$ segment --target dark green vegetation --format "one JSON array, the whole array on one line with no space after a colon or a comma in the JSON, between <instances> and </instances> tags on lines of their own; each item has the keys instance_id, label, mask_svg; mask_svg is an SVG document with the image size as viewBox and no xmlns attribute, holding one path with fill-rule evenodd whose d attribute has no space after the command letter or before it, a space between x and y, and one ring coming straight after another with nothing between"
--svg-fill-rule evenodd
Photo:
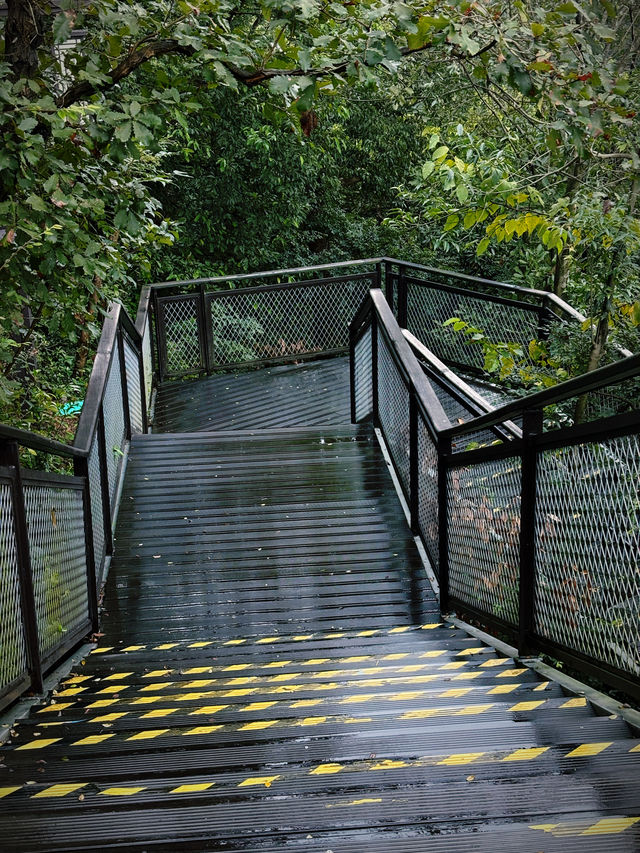
<instances>
[{"instance_id":1,"label":"dark green vegetation","mask_svg":"<svg viewBox=\"0 0 640 853\"><path fill-rule=\"evenodd\" d=\"M613 338L634 349L640 315L638 268L640 228L637 216L640 13L635 2L468 2L340 2L263 0L250 6L229 0L175 3L147 0L140 4L102 0L85 5L63 0L60 10L38 0L10 0L4 26L4 63L0 67L2 122L0 229L0 419L65 437L73 434L74 418L58 414L59 404L82 397L88 356L107 300L116 297L133 306L140 283L150 280L210 275L383 253L560 292L590 318L578 340L561 341L540 381L556 381L558 368L579 372L596 366ZM518 372L518 352L493 361L504 376Z\"/></svg>"}]
</instances>

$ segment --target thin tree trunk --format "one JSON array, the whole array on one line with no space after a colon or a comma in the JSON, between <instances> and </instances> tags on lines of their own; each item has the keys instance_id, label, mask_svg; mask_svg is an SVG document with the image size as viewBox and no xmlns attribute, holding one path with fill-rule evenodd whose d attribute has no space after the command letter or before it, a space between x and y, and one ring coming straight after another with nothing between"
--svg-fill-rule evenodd
<instances>
[{"instance_id":1,"label":"thin tree trunk","mask_svg":"<svg viewBox=\"0 0 640 853\"><path fill-rule=\"evenodd\" d=\"M77 378L86 366L89 352L90 337L90 333L87 327L87 320L95 315L98 303L98 299L99 287L101 283L97 276L94 280L94 288L90 296L86 311L86 314L84 318L74 365L74 378Z\"/></svg>"},{"instance_id":2,"label":"thin tree trunk","mask_svg":"<svg viewBox=\"0 0 640 853\"><path fill-rule=\"evenodd\" d=\"M42 44L44 31L43 24L44 18L43 13L37 0L7 0L7 15L5 27L5 45L4 58L10 65L15 78L34 76L38 69L38 59L37 50Z\"/></svg>"}]
</instances>

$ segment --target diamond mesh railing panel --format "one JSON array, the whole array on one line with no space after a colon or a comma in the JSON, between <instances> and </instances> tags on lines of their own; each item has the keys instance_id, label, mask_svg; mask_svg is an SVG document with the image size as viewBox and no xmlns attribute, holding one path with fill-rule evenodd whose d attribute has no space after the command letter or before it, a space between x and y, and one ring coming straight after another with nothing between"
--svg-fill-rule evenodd
<instances>
[{"instance_id":1,"label":"diamond mesh railing panel","mask_svg":"<svg viewBox=\"0 0 640 853\"><path fill-rule=\"evenodd\" d=\"M539 338L537 311L486 300L479 296L448 291L422 284L407 283L407 328L428 348L443 360L477 369L483 369L484 359L482 349L477 345L469 343L463 335L443 326L444 322L454 317L459 318L482 330L488 338L494 341L520 344L527 359L529 341Z\"/></svg>"},{"instance_id":2,"label":"diamond mesh railing panel","mask_svg":"<svg viewBox=\"0 0 640 853\"><path fill-rule=\"evenodd\" d=\"M140 385L140 374L138 357L135 349L125 337L123 343L130 419L131 429L132 433L141 433L143 429L142 404L142 393Z\"/></svg>"},{"instance_id":3,"label":"diamond mesh railing panel","mask_svg":"<svg viewBox=\"0 0 640 853\"><path fill-rule=\"evenodd\" d=\"M420 532L426 550L433 568L436 572L439 564L439 521L438 498L438 455L436 447L421 414L419 414L417 443L418 461L418 515Z\"/></svg>"},{"instance_id":4,"label":"diamond mesh railing panel","mask_svg":"<svg viewBox=\"0 0 640 853\"><path fill-rule=\"evenodd\" d=\"M97 582L100 583L101 577L101 571L105 555L105 536L102 497L102 489L99 452L98 434L96 430L88 458L88 466L91 513L95 561Z\"/></svg>"},{"instance_id":5,"label":"diamond mesh railing panel","mask_svg":"<svg viewBox=\"0 0 640 853\"><path fill-rule=\"evenodd\" d=\"M152 356L152 343L151 314L148 313L141 344L143 367L146 405L148 412L150 407L152 388L153 365Z\"/></svg>"},{"instance_id":6,"label":"diamond mesh railing panel","mask_svg":"<svg viewBox=\"0 0 640 853\"><path fill-rule=\"evenodd\" d=\"M9 482L3 479L0 482L0 697L6 688L27 672L27 658L24 632L22 623L17 550L15 535L12 500L12 488Z\"/></svg>"},{"instance_id":7,"label":"diamond mesh railing panel","mask_svg":"<svg viewBox=\"0 0 640 853\"><path fill-rule=\"evenodd\" d=\"M83 495L81 490L44 485L37 485L24 482L24 492L40 651L42 657L47 657L73 633L88 622L87 565L83 517Z\"/></svg>"},{"instance_id":8,"label":"diamond mesh railing panel","mask_svg":"<svg viewBox=\"0 0 640 853\"><path fill-rule=\"evenodd\" d=\"M354 350L355 408L356 421L361 421L371 414L373 405L372 376L372 349L371 345L372 337L371 327L370 326L356 344Z\"/></svg>"},{"instance_id":9,"label":"diamond mesh railing panel","mask_svg":"<svg viewBox=\"0 0 640 853\"><path fill-rule=\"evenodd\" d=\"M378 416L392 460L405 494L409 495L410 483L410 454L409 391L392 357L381 331L378 329L378 364L377 368L378 378Z\"/></svg>"},{"instance_id":10,"label":"diamond mesh railing panel","mask_svg":"<svg viewBox=\"0 0 640 853\"><path fill-rule=\"evenodd\" d=\"M453 468L448 473L447 494L450 594L461 602L515 625L518 621L521 458L510 458L483 462L471 466Z\"/></svg>"},{"instance_id":11,"label":"diamond mesh railing panel","mask_svg":"<svg viewBox=\"0 0 640 853\"><path fill-rule=\"evenodd\" d=\"M535 632L540 636L635 675L640 675L640 436L634 435L540 452L538 466L538 491L536 511L536 559Z\"/></svg>"},{"instance_id":12,"label":"diamond mesh railing panel","mask_svg":"<svg viewBox=\"0 0 640 853\"><path fill-rule=\"evenodd\" d=\"M199 316L199 296L190 295L177 298L158 298L158 307L163 351L160 361L164 368L164 375L180 375L201 370L203 363L200 339Z\"/></svg>"},{"instance_id":13,"label":"diamond mesh railing panel","mask_svg":"<svg viewBox=\"0 0 640 853\"><path fill-rule=\"evenodd\" d=\"M211 326L211 357L213 366L253 363L257 361L284 360L288 357L347 350L349 341L349 325L371 285L370 277L365 280L341 281L324 284L302 283L295 287L288 287L235 291L209 295Z\"/></svg>"},{"instance_id":14,"label":"diamond mesh railing panel","mask_svg":"<svg viewBox=\"0 0 640 853\"><path fill-rule=\"evenodd\" d=\"M103 400L103 408L105 432L106 456L110 497L112 506L116 494L126 438L119 354L117 348L114 348L112 360Z\"/></svg>"}]
</instances>

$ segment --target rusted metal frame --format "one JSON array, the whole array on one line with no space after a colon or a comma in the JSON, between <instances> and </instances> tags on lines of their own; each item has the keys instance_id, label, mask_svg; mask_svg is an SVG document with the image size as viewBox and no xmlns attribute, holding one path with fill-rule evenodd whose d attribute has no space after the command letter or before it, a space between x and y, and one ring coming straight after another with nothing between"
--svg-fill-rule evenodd
<instances>
[{"instance_id":1,"label":"rusted metal frame","mask_svg":"<svg viewBox=\"0 0 640 853\"><path fill-rule=\"evenodd\" d=\"M27 521L18 445L17 441L0 441L0 465L8 467L11 484L14 531L17 557L22 621L24 628L31 687L37 693L43 692L43 671L40 651L36 608L30 552Z\"/></svg>"}]
</instances>

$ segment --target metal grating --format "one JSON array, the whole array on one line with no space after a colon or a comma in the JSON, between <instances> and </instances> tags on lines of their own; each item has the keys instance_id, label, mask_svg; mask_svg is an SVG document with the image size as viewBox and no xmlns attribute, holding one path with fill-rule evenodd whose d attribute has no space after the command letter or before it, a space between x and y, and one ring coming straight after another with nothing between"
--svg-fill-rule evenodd
<instances>
[{"instance_id":1,"label":"metal grating","mask_svg":"<svg viewBox=\"0 0 640 853\"><path fill-rule=\"evenodd\" d=\"M152 391L153 361L152 358L152 347L151 314L148 312L141 344L144 378L147 411L149 411Z\"/></svg>"},{"instance_id":2,"label":"metal grating","mask_svg":"<svg viewBox=\"0 0 640 853\"><path fill-rule=\"evenodd\" d=\"M140 376L138 356L136 351L132 344L124 337L123 342L125 367L128 396L130 420L132 433L141 433L143 429L142 406L142 394L140 384Z\"/></svg>"},{"instance_id":3,"label":"metal grating","mask_svg":"<svg viewBox=\"0 0 640 853\"><path fill-rule=\"evenodd\" d=\"M634 435L542 452L539 457L536 516L537 538L536 557L535 630L537 634L635 675L640 674L640 436Z\"/></svg>"},{"instance_id":4,"label":"metal grating","mask_svg":"<svg viewBox=\"0 0 640 853\"><path fill-rule=\"evenodd\" d=\"M418 413L418 438L417 442L418 454L418 511L420 532L432 566L437 569L439 561L439 525L438 502L438 458L437 449L420 413Z\"/></svg>"},{"instance_id":5,"label":"metal grating","mask_svg":"<svg viewBox=\"0 0 640 853\"><path fill-rule=\"evenodd\" d=\"M87 566L83 517L83 497L80 489L30 484L24 482L24 493L40 649L41 656L46 657L72 633L83 626L88 620Z\"/></svg>"},{"instance_id":6,"label":"metal grating","mask_svg":"<svg viewBox=\"0 0 640 853\"><path fill-rule=\"evenodd\" d=\"M362 280L333 282L326 284L315 284L302 283L294 287L287 287L234 291L209 296L211 327L211 356L213 366L279 360L316 353L342 351L348 349L348 327L371 284L369 278Z\"/></svg>"},{"instance_id":7,"label":"metal grating","mask_svg":"<svg viewBox=\"0 0 640 853\"><path fill-rule=\"evenodd\" d=\"M158 300L158 308L160 315L164 354L164 372L168 375L176 375L199 371L203 365L200 339L199 318L199 296L191 295L177 298L171 297Z\"/></svg>"},{"instance_id":8,"label":"metal grating","mask_svg":"<svg viewBox=\"0 0 640 853\"><path fill-rule=\"evenodd\" d=\"M527 359L529 342L539 337L537 311L486 300L481 296L451 292L432 287L427 283L419 285L407 283L407 328L426 346L443 360L481 370L485 361L480 346L469 343L462 334L453 332L450 327L443 327L444 322L454 317L462 319L480 329L494 342L520 343Z\"/></svg>"},{"instance_id":9,"label":"metal grating","mask_svg":"<svg viewBox=\"0 0 640 853\"><path fill-rule=\"evenodd\" d=\"M103 400L103 409L105 429L106 456L109 486L109 493L112 507L115 498L122 461L126 435L125 430L124 413L119 355L118 350L114 348L111 366Z\"/></svg>"},{"instance_id":10,"label":"metal grating","mask_svg":"<svg viewBox=\"0 0 640 853\"><path fill-rule=\"evenodd\" d=\"M27 671L27 659L24 632L22 623L17 551L16 546L12 499L12 488L10 482L3 479L0 483L0 693Z\"/></svg>"},{"instance_id":11,"label":"metal grating","mask_svg":"<svg viewBox=\"0 0 640 853\"><path fill-rule=\"evenodd\" d=\"M355 395L355 414L357 423L372 414L373 401L372 384L372 349L371 345L372 333L370 326L355 345L354 360Z\"/></svg>"},{"instance_id":12,"label":"metal grating","mask_svg":"<svg viewBox=\"0 0 640 853\"><path fill-rule=\"evenodd\" d=\"M460 601L513 624L518 623L521 459L512 457L449 470L447 478L447 497L449 552L449 579L451 595Z\"/></svg>"},{"instance_id":13,"label":"metal grating","mask_svg":"<svg viewBox=\"0 0 640 853\"><path fill-rule=\"evenodd\" d=\"M96 430L88 458L89 487L95 561L97 582L100 583L102 566L105 555L105 538L100 465L99 454L98 432Z\"/></svg>"},{"instance_id":14,"label":"metal grating","mask_svg":"<svg viewBox=\"0 0 640 853\"><path fill-rule=\"evenodd\" d=\"M378 372L377 376L378 392L378 416L393 463L405 492L409 494L410 482L410 454L409 391L390 353L381 331L378 329Z\"/></svg>"}]
</instances>

